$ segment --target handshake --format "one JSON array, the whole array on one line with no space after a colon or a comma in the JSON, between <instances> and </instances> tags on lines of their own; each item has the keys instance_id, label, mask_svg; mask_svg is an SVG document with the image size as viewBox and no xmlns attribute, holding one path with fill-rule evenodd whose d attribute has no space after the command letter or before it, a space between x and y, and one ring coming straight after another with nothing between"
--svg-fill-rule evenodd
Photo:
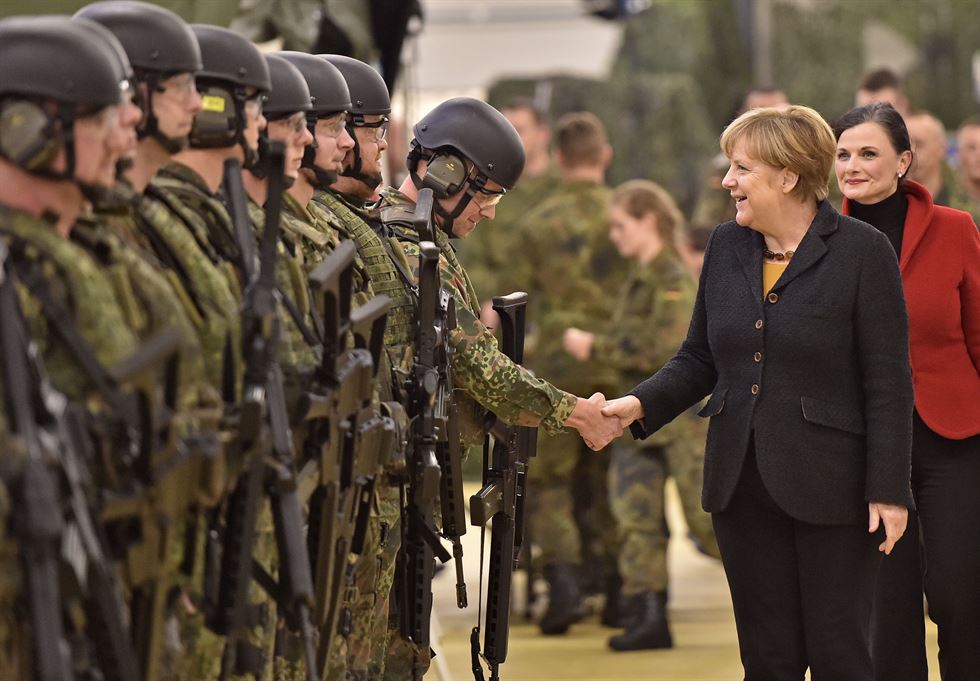
<instances>
[{"instance_id":1,"label":"handshake","mask_svg":"<svg viewBox=\"0 0 980 681\"><path fill-rule=\"evenodd\" d=\"M566 421L565 425L578 431L586 444L594 451L599 451L621 435L624 429L643 416L642 406L637 398L631 395L607 401L602 393L595 393L589 399L577 398L577 403L572 413Z\"/></svg>"}]
</instances>

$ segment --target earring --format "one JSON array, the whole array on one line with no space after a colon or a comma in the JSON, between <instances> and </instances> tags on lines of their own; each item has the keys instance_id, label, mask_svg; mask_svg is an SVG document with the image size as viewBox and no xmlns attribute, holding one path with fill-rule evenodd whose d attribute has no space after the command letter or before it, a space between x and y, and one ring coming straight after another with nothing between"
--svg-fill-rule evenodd
<instances>
[{"instance_id":1,"label":"earring","mask_svg":"<svg viewBox=\"0 0 980 681\"><path fill-rule=\"evenodd\" d=\"M900 180L903 176L903 172L901 171L900 170L897 174L897 175Z\"/></svg>"}]
</instances>

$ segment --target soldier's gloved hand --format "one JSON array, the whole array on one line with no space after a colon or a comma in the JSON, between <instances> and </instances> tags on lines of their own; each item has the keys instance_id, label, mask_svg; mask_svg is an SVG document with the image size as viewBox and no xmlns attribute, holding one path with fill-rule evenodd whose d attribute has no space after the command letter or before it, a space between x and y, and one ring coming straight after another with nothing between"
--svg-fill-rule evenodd
<instances>
[{"instance_id":1,"label":"soldier's gloved hand","mask_svg":"<svg viewBox=\"0 0 980 681\"><path fill-rule=\"evenodd\" d=\"M641 420L644 416L643 408L638 398L632 395L628 395L623 397L614 399L606 403L602 410L602 414L608 417L613 417L617 418L620 424L621 428L628 428L634 421Z\"/></svg>"},{"instance_id":2,"label":"soldier's gloved hand","mask_svg":"<svg viewBox=\"0 0 980 681\"><path fill-rule=\"evenodd\" d=\"M565 330L563 337L563 343L564 349L578 361L587 361L591 356L595 337L593 333L575 328L569 328Z\"/></svg>"},{"instance_id":3,"label":"soldier's gloved hand","mask_svg":"<svg viewBox=\"0 0 980 681\"><path fill-rule=\"evenodd\" d=\"M590 448L598 452L622 434L623 429L617 418L604 416L601 409L606 403L604 396L600 393L596 393L587 400L579 396L575 408L564 425L576 429Z\"/></svg>"}]
</instances>

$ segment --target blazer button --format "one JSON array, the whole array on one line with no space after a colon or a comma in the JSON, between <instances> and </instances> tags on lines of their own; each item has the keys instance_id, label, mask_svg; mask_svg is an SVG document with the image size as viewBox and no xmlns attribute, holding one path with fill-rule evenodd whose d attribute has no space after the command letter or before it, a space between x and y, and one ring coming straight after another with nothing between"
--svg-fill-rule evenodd
<instances>
[{"instance_id":1,"label":"blazer button","mask_svg":"<svg viewBox=\"0 0 980 681\"><path fill-rule=\"evenodd\" d=\"M759 385L755 384L754 383L751 387L751 393L752 395L756 395L759 393L760 389Z\"/></svg>"},{"instance_id":2,"label":"blazer button","mask_svg":"<svg viewBox=\"0 0 980 681\"><path fill-rule=\"evenodd\" d=\"M763 325L763 320L760 319L755 322L755 328L758 329L762 329Z\"/></svg>"},{"instance_id":3,"label":"blazer button","mask_svg":"<svg viewBox=\"0 0 980 681\"><path fill-rule=\"evenodd\" d=\"M767 297L768 302L772 303L770 304L775 304L778 300L779 296L775 293L769 293Z\"/></svg>"},{"instance_id":4,"label":"blazer button","mask_svg":"<svg viewBox=\"0 0 980 681\"><path fill-rule=\"evenodd\" d=\"M754 361L757 363L761 362L762 357L762 353L760 352L755 352L754 355Z\"/></svg>"}]
</instances>

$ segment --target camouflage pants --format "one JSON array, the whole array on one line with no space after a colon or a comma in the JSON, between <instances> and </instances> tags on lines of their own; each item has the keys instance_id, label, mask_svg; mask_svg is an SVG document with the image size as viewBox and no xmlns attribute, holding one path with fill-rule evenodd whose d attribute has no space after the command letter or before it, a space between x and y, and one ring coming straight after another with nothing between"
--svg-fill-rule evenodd
<instances>
[{"instance_id":1,"label":"camouflage pants","mask_svg":"<svg viewBox=\"0 0 980 681\"><path fill-rule=\"evenodd\" d=\"M180 663L179 678L185 681L201 681L219 678L225 641L224 637L217 635L204 625L204 612L198 610L193 612L182 611L181 616L181 629L186 641L186 653ZM249 629L246 639L249 643L261 649L266 661L257 681L268 681L273 678L272 658L275 646L276 630L276 603L253 579L249 586L249 603L259 605L265 615ZM267 499L263 499L257 517L254 556L261 565L275 577L278 563L270 506ZM204 556L204 542L207 530L203 522L199 532L199 556ZM197 585L201 584L202 561L198 561L197 571L193 583ZM242 681L252 681L252 675L231 676Z\"/></svg>"},{"instance_id":2,"label":"camouflage pants","mask_svg":"<svg viewBox=\"0 0 980 681\"><path fill-rule=\"evenodd\" d=\"M663 447L642 447L624 439L614 444L609 472L609 495L621 545L619 556L619 568L623 581L622 594L629 596L651 591L655 592L666 591L668 586L667 553L668 534L664 512L664 486L668 475L673 475L691 533L708 555L718 557L718 549L711 525L710 516L700 508L703 459L703 440L683 437Z\"/></svg>"},{"instance_id":3,"label":"camouflage pants","mask_svg":"<svg viewBox=\"0 0 980 681\"><path fill-rule=\"evenodd\" d=\"M396 556L401 542L401 504L399 487L381 486L378 494L377 521L372 524L374 550L370 570L365 572L359 583L359 604L355 611L355 622L360 621L351 642L350 665L352 679L378 679L381 675L386 657L389 605L394 577Z\"/></svg>"},{"instance_id":4,"label":"camouflage pants","mask_svg":"<svg viewBox=\"0 0 980 681\"><path fill-rule=\"evenodd\" d=\"M613 523L604 486L609 454L587 450L576 433L564 433L554 437L541 434L538 439L537 455L531 460L529 468L528 521L531 541L541 550L541 563L546 564L563 563L582 564L584 552L592 558L610 558L616 554L615 534L608 531ZM580 498L576 509L576 491ZM577 514L581 523L576 523Z\"/></svg>"}]
</instances>

